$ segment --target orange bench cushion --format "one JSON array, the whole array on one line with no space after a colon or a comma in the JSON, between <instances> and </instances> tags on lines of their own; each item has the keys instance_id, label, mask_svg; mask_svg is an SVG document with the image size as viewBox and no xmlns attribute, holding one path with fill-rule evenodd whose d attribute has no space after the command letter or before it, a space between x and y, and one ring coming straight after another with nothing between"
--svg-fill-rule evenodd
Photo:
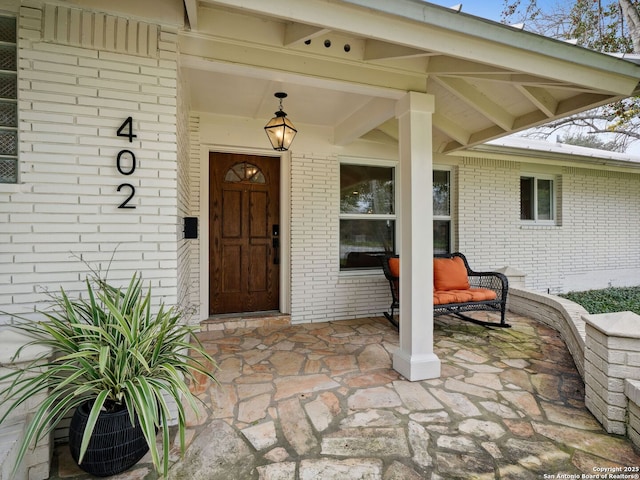
<instances>
[{"instance_id":1,"label":"orange bench cushion","mask_svg":"<svg viewBox=\"0 0 640 480\"><path fill-rule=\"evenodd\" d=\"M399 277L400 270L399 263L399 258L391 257L393 258L389 258L388 262L389 270L392 276Z\"/></svg>"},{"instance_id":2,"label":"orange bench cushion","mask_svg":"<svg viewBox=\"0 0 640 480\"><path fill-rule=\"evenodd\" d=\"M464 262L461 257L453 257L451 258L436 258L433 260L434 282L434 287L435 291L465 290L470 288L467 272Z\"/></svg>"},{"instance_id":3,"label":"orange bench cushion","mask_svg":"<svg viewBox=\"0 0 640 480\"><path fill-rule=\"evenodd\" d=\"M433 295L433 301L434 305L440 305L454 303L461 303L485 301L493 300L497 298L496 292L492 290L481 288L472 288L468 289L460 289L444 291L436 291Z\"/></svg>"}]
</instances>

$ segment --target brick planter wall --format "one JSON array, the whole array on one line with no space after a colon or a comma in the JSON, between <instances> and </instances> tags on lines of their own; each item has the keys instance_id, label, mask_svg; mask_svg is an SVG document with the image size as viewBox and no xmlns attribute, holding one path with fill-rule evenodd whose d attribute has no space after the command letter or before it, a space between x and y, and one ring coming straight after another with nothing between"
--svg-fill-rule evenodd
<instances>
[{"instance_id":1,"label":"brick planter wall","mask_svg":"<svg viewBox=\"0 0 640 480\"><path fill-rule=\"evenodd\" d=\"M628 403L625 387L625 380L640 380L640 332L638 328L640 324L640 316L630 312L615 313L584 316L586 323L585 378L585 404L608 432L623 435L627 433L627 415Z\"/></svg>"}]
</instances>

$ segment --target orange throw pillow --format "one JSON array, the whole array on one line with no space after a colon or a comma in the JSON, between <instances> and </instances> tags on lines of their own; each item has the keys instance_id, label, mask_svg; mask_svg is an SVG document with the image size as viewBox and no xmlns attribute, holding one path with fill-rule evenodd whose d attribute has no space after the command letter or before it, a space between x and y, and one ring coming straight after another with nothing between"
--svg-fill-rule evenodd
<instances>
[{"instance_id":1,"label":"orange throw pillow","mask_svg":"<svg viewBox=\"0 0 640 480\"><path fill-rule=\"evenodd\" d=\"M464 261L459 257L453 257L451 258L436 258L433 260L434 280L434 286L437 291L458 290L470 289L470 286Z\"/></svg>"},{"instance_id":2,"label":"orange throw pillow","mask_svg":"<svg viewBox=\"0 0 640 480\"><path fill-rule=\"evenodd\" d=\"M389 258L388 262L389 266L389 270L392 276L399 277L399 269L400 271L399 262L399 258L391 257L393 258Z\"/></svg>"}]
</instances>

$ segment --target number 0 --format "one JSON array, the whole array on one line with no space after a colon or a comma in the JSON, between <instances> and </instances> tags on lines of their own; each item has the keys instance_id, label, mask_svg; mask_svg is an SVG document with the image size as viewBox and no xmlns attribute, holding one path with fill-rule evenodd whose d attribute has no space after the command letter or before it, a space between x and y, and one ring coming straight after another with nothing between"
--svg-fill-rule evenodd
<instances>
[{"instance_id":1,"label":"number 0","mask_svg":"<svg viewBox=\"0 0 640 480\"><path fill-rule=\"evenodd\" d=\"M117 131L117 136L128 137L130 144L137 135L133 134L133 128L132 117L130 116L122 124Z\"/></svg>"},{"instance_id":2,"label":"number 0","mask_svg":"<svg viewBox=\"0 0 640 480\"><path fill-rule=\"evenodd\" d=\"M123 175L129 175L133 174L136 168L136 159L135 155L132 151L124 149L120 151L117 156L117 171ZM129 154L131 158L131 165L128 171L123 170L121 163L122 156L128 154Z\"/></svg>"}]
</instances>

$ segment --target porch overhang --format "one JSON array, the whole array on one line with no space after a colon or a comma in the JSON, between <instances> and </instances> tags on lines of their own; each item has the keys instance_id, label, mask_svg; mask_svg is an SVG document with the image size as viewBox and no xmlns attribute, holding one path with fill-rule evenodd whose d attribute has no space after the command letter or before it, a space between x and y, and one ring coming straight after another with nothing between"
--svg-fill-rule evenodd
<instances>
[{"instance_id":1,"label":"porch overhang","mask_svg":"<svg viewBox=\"0 0 640 480\"><path fill-rule=\"evenodd\" d=\"M295 111L298 122L334 127L334 144L345 145L378 130L395 141L399 138L393 103L404 93L411 91L433 95L436 101L433 123L433 145L436 152L455 151L627 97L639 92L640 65L418 0L398 0L391 3L384 0L271 0L184 0L191 30L181 34L180 47L184 57L209 61L208 78L220 72L216 92L208 91L206 101L194 93L193 102L196 108L225 104L220 98L234 98L234 115L269 118L272 93L269 83L277 81L298 94L287 99L290 110ZM252 70L254 94L241 96L232 91L234 82L226 72L229 66L244 66ZM323 103L335 106L334 112L321 115L310 97L323 95ZM191 75L197 81L206 73L194 68Z\"/></svg>"}]
</instances>

